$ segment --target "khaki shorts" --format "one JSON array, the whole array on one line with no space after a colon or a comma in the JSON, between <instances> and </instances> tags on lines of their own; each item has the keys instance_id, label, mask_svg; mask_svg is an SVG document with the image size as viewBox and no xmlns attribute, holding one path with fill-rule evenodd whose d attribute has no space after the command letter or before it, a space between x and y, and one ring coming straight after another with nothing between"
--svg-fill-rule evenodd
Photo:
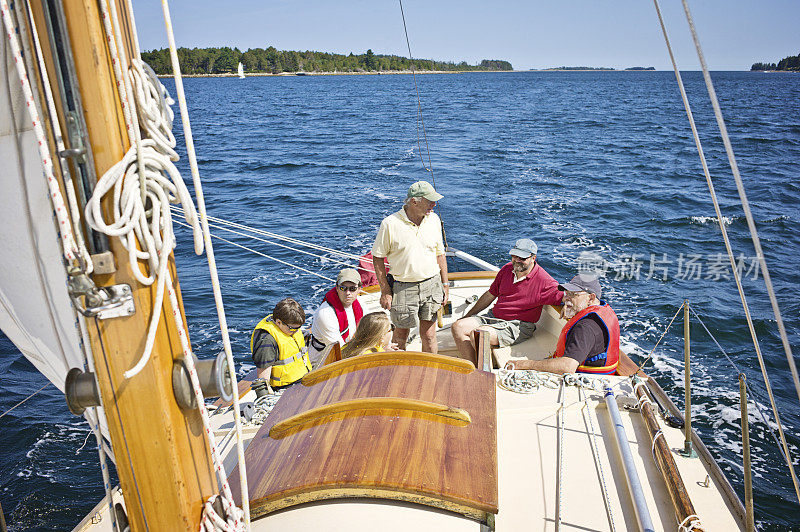
<instances>
[{"instance_id":1,"label":"khaki shorts","mask_svg":"<svg viewBox=\"0 0 800 532\"><path fill-rule=\"evenodd\" d=\"M428 279L418 282L407 282L395 281L393 287L393 297L390 312L392 323L398 328L412 328L418 325L417 320L430 321L435 321L437 313L444 297L444 292L440 276L437 275Z\"/></svg>"},{"instance_id":2,"label":"khaki shorts","mask_svg":"<svg viewBox=\"0 0 800 532\"><path fill-rule=\"evenodd\" d=\"M504 320L494 317L490 312L483 316L473 316L478 319L483 326L488 326L495 329L500 347L504 347L516 344L531 338L536 329L536 324L532 322L528 322L519 320Z\"/></svg>"}]
</instances>

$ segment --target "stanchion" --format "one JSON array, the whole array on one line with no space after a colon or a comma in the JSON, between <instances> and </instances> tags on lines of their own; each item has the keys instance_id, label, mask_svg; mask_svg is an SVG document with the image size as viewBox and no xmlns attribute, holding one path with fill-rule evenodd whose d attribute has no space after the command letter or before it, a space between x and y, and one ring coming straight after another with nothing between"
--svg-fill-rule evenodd
<instances>
[{"instance_id":1,"label":"stanchion","mask_svg":"<svg viewBox=\"0 0 800 532\"><path fill-rule=\"evenodd\" d=\"M748 410L746 388L746 377L743 373L739 373L740 402L743 455L744 477L746 519L746 532L752 532L754 529L754 519L751 463L749 433L749 427Z\"/></svg>"},{"instance_id":2,"label":"stanchion","mask_svg":"<svg viewBox=\"0 0 800 532\"><path fill-rule=\"evenodd\" d=\"M691 395L690 372L690 323L689 319L690 305L688 299L684 301L684 355L685 377L685 436L684 449L681 453L684 457L696 458L697 454L693 449L692 439L691 416Z\"/></svg>"}]
</instances>

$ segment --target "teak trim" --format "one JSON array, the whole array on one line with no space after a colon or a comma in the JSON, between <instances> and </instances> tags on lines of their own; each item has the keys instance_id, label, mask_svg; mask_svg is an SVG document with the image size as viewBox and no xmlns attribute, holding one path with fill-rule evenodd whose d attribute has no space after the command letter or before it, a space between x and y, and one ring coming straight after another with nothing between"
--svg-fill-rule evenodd
<instances>
[{"instance_id":1,"label":"teak trim","mask_svg":"<svg viewBox=\"0 0 800 532\"><path fill-rule=\"evenodd\" d=\"M390 352L370 353L344 359L324 366L306 374L301 381L304 386L311 386L329 379L339 372L345 373L369 367L392 365L411 365L436 364L442 369L468 374L475 371L475 367L470 361L443 355L410 351L396 351Z\"/></svg>"},{"instance_id":2,"label":"teak trim","mask_svg":"<svg viewBox=\"0 0 800 532\"><path fill-rule=\"evenodd\" d=\"M290 417L272 426L269 432L269 436L274 439L281 439L294 429L297 429L304 425L330 421L329 417L342 413L360 411L374 411L380 415L396 415L396 411L400 410L406 412L427 414L456 421L459 425L464 426L471 423L471 416L463 409L426 401L405 398L387 397L371 397L369 398L360 398L324 405Z\"/></svg>"},{"instance_id":3,"label":"teak trim","mask_svg":"<svg viewBox=\"0 0 800 532\"><path fill-rule=\"evenodd\" d=\"M653 444L653 454L666 485L679 521L682 522L690 516L696 515L696 512L661 428L653 412L649 397L643 389L645 383L635 386L635 392L640 401L641 411L651 440L655 435L658 435ZM699 527L695 527L691 530L704 531Z\"/></svg>"},{"instance_id":4,"label":"teak trim","mask_svg":"<svg viewBox=\"0 0 800 532\"><path fill-rule=\"evenodd\" d=\"M430 495L364 486L353 487L345 486L325 486L312 491L288 493L281 498L269 500L251 500L251 517L255 519L277 511L283 509L310 502L333 499L356 498L367 498L391 500L414 503L441 509L460 514L466 517L483 523L487 522L490 513L497 513L481 510L461 503Z\"/></svg>"}]
</instances>

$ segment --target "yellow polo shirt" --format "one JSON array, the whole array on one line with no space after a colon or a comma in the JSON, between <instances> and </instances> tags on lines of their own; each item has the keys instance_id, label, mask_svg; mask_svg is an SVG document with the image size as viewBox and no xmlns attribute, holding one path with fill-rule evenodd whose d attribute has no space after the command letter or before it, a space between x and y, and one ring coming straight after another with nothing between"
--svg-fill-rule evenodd
<instances>
[{"instance_id":1,"label":"yellow polo shirt","mask_svg":"<svg viewBox=\"0 0 800 532\"><path fill-rule=\"evenodd\" d=\"M432 212L424 217L419 227L409 219L404 209L398 211L383 219L372 249L373 257L388 258L391 273L396 280L403 282L417 282L440 274L437 256L445 254L441 222L437 214Z\"/></svg>"}]
</instances>

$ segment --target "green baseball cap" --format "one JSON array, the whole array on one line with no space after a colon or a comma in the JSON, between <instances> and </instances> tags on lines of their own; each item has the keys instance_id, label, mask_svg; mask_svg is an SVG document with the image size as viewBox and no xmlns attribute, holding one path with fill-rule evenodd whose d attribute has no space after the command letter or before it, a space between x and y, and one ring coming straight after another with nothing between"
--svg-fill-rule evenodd
<instances>
[{"instance_id":1,"label":"green baseball cap","mask_svg":"<svg viewBox=\"0 0 800 532\"><path fill-rule=\"evenodd\" d=\"M422 197L432 202L436 202L442 199L442 195L435 191L434 187L428 181L419 181L412 184L409 189L407 194L407 198Z\"/></svg>"}]
</instances>

